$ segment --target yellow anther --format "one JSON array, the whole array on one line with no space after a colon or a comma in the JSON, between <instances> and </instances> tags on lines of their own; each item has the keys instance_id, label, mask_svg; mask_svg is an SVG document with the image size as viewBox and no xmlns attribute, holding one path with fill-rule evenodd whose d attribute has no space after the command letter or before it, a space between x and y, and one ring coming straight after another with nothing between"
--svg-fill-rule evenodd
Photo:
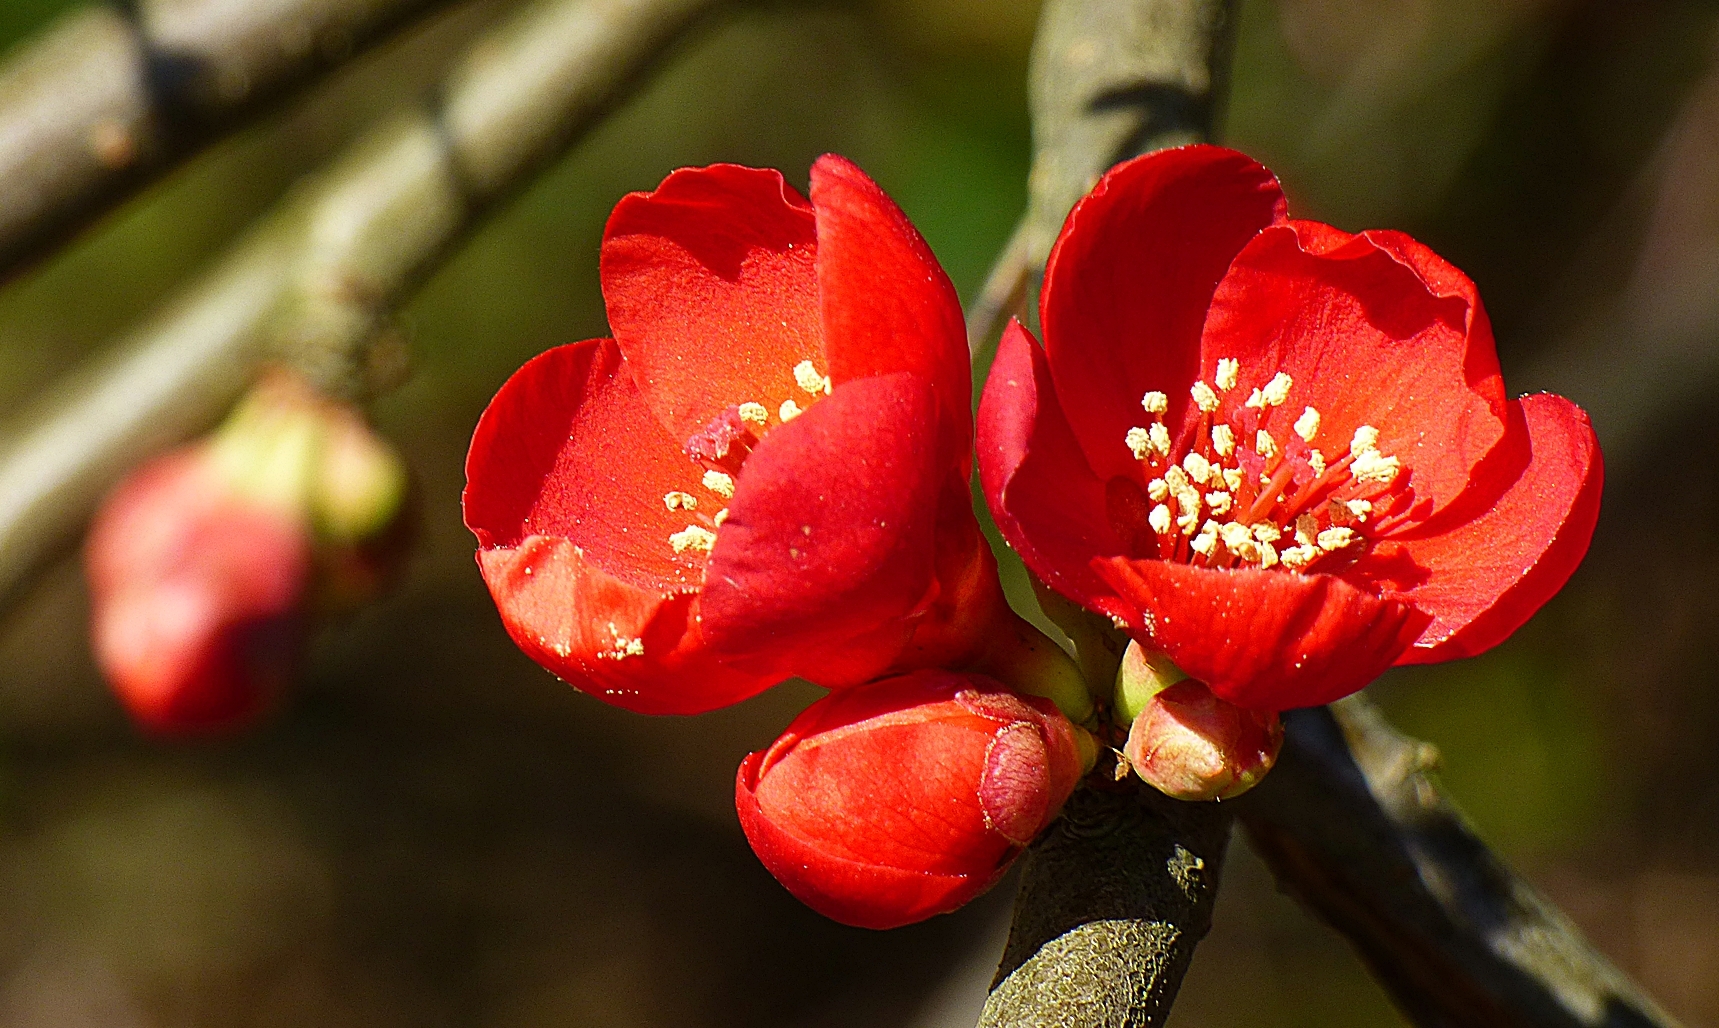
<instances>
[{"instance_id":1,"label":"yellow anther","mask_svg":"<svg viewBox=\"0 0 1719 1028\"><path fill-rule=\"evenodd\" d=\"M1136 460L1145 460L1151 449L1149 432L1143 427L1136 426L1129 428L1125 435L1125 443Z\"/></svg>"},{"instance_id":2,"label":"yellow anther","mask_svg":"<svg viewBox=\"0 0 1719 1028\"><path fill-rule=\"evenodd\" d=\"M813 363L809 360L805 360L794 366L793 373L796 382L801 389L812 394L829 394L831 390L831 380L817 371Z\"/></svg>"},{"instance_id":3,"label":"yellow anther","mask_svg":"<svg viewBox=\"0 0 1719 1028\"><path fill-rule=\"evenodd\" d=\"M1309 545L1297 545L1297 546L1286 549L1279 555L1281 563L1286 567L1297 570L1313 562L1320 554L1318 549Z\"/></svg>"},{"instance_id":4,"label":"yellow anther","mask_svg":"<svg viewBox=\"0 0 1719 1028\"><path fill-rule=\"evenodd\" d=\"M1257 560L1262 569L1271 567L1279 563L1279 556L1273 545L1268 542L1257 542L1257 549L1258 553Z\"/></svg>"},{"instance_id":5,"label":"yellow anther","mask_svg":"<svg viewBox=\"0 0 1719 1028\"><path fill-rule=\"evenodd\" d=\"M1166 499L1169 493L1169 487L1163 478L1155 478L1148 482L1147 493L1151 501L1161 503Z\"/></svg>"},{"instance_id":6,"label":"yellow anther","mask_svg":"<svg viewBox=\"0 0 1719 1028\"><path fill-rule=\"evenodd\" d=\"M738 415L742 421L759 427L766 426L768 419L768 410L763 404L753 401L749 401L738 405Z\"/></svg>"},{"instance_id":7,"label":"yellow anther","mask_svg":"<svg viewBox=\"0 0 1719 1028\"><path fill-rule=\"evenodd\" d=\"M1347 501L1345 505L1350 514L1360 521L1365 521L1368 515L1372 512L1373 506L1370 501L1358 499Z\"/></svg>"},{"instance_id":8,"label":"yellow anther","mask_svg":"<svg viewBox=\"0 0 1719 1028\"><path fill-rule=\"evenodd\" d=\"M1250 527L1233 521L1222 526L1219 530L1224 543L1232 552L1238 552L1244 544L1251 545L1252 541Z\"/></svg>"},{"instance_id":9,"label":"yellow anther","mask_svg":"<svg viewBox=\"0 0 1719 1028\"><path fill-rule=\"evenodd\" d=\"M1200 523L1200 495L1196 492L1189 495L1178 495L1177 502L1182 511L1177 518L1177 524L1184 535L1192 535Z\"/></svg>"},{"instance_id":10,"label":"yellow anther","mask_svg":"<svg viewBox=\"0 0 1719 1028\"><path fill-rule=\"evenodd\" d=\"M1245 402L1244 406L1251 408L1259 408L1263 409L1266 404L1262 390L1256 387L1251 392L1248 398Z\"/></svg>"},{"instance_id":11,"label":"yellow anther","mask_svg":"<svg viewBox=\"0 0 1719 1028\"><path fill-rule=\"evenodd\" d=\"M1172 515L1167 505L1160 503L1150 510L1148 517L1148 524L1156 534L1166 534L1171 527Z\"/></svg>"},{"instance_id":12,"label":"yellow anther","mask_svg":"<svg viewBox=\"0 0 1719 1028\"><path fill-rule=\"evenodd\" d=\"M1217 526L1216 522L1208 520L1203 525L1200 532L1190 543L1190 547L1193 551L1209 557L1214 553L1218 541Z\"/></svg>"},{"instance_id":13,"label":"yellow anther","mask_svg":"<svg viewBox=\"0 0 1719 1028\"><path fill-rule=\"evenodd\" d=\"M1181 467L1172 465L1164 472L1164 479L1170 491L1177 495L1179 500L1181 494L1191 490L1191 483L1187 474Z\"/></svg>"},{"instance_id":14,"label":"yellow anther","mask_svg":"<svg viewBox=\"0 0 1719 1028\"><path fill-rule=\"evenodd\" d=\"M1310 450L1308 457L1308 464L1316 476L1324 473L1327 467L1325 459L1321 451L1316 448Z\"/></svg>"},{"instance_id":15,"label":"yellow anther","mask_svg":"<svg viewBox=\"0 0 1719 1028\"><path fill-rule=\"evenodd\" d=\"M1352 529L1340 526L1326 529L1318 534L1316 541L1320 548L1329 551L1339 550L1351 544L1355 539L1355 534Z\"/></svg>"},{"instance_id":16,"label":"yellow anther","mask_svg":"<svg viewBox=\"0 0 1719 1028\"><path fill-rule=\"evenodd\" d=\"M781 421L785 423L794 419L803 413L803 409L793 399L788 399L781 404L778 411L778 415Z\"/></svg>"},{"instance_id":17,"label":"yellow anther","mask_svg":"<svg viewBox=\"0 0 1719 1028\"><path fill-rule=\"evenodd\" d=\"M1262 398L1265 405L1274 407L1283 405L1294 382L1291 376L1283 372L1278 372L1263 389Z\"/></svg>"},{"instance_id":18,"label":"yellow anther","mask_svg":"<svg viewBox=\"0 0 1719 1028\"><path fill-rule=\"evenodd\" d=\"M1218 389L1227 391L1236 387L1239 376L1239 362L1231 358L1221 358L1217 363L1214 380Z\"/></svg>"},{"instance_id":19,"label":"yellow anther","mask_svg":"<svg viewBox=\"0 0 1719 1028\"><path fill-rule=\"evenodd\" d=\"M724 498L729 498L734 495L735 487L734 479L729 475L723 472L715 470L708 470L703 473L702 485L706 488Z\"/></svg>"},{"instance_id":20,"label":"yellow anther","mask_svg":"<svg viewBox=\"0 0 1719 1028\"><path fill-rule=\"evenodd\" d=\"M683 509L688 510L697 510L697 499L690 494L682 491L670 491L664 494L663 501L666 508L671 511Z\"/></svg>"},{"instance_id":21,"label":"yellow anther","mask_svg":"<svg viewBox=\"0 0 1719 1028\"><path fill-rule=\"evenodd\" d=\"M1228 457L1233 454L1235 446L1235 439L1234 432L1230 425L1220 423L1211 428L1211 437L1214 450L1220 457Z\"/></svg>"},{"instance_id":22,"label":"yellow anther","mask_svg":"<svg viewBox=\"0 0 1719 1028\"><path fill-rule=\"evenodd\" d=\"M729 509L723 508L713 516L712 521L715 526L720 527L725 523L729 516Z\"/></svg>"},{"instance_id":23,"label":"yellow anther","mask_svg":"<svg viewBox=\"0 0 1719 1028\"><path fill-rule=\"evenodd\" d=\"M1314 538L1318 530L1316 518L1310 514L1302 514L1295 520L1295 538L1298 544L1314 548L1315 542Z\"/></svg>"},{"instance_id":24,"label":"yellow anther","mask_svg":"<svg viewBox=\"0 0 1719 1028\"><path fill-rule=\"evenodd\" d=\"M675 553L681 553L689 549L709 553L713 548L716 538L715 533L700 526L690 525L684 529L669 536L669 541Z\"/></svg>"},{"instance_id":25,"label":"yellow anther","mask_svg":"<svg viewBox=\"0 0 1719 1028\"><path fill-rule=\"evenodd\" d=\"M1319 412L1314 408L1308 405L1293 426L1295 432L1305 441L1311 442L1317 434L1319 430L1321 418Z\"/></svg>"},{"instance_id":26,"label":"yellow anther","mask_svg":"<svg viewBox=\"0 0 1719 1028\"><path fill-rule=\"evenodd\" d=\"M1229 512L1233 504L1233 497L1229 492L1215 491L1206 494L1205 499L1206 504L1212 514L1220 516Z\"/></svg>"},{"instance_id":27,"label":"yellow anther","mask_svg":"<svg viewBox=\"0 0 1719 1028\"><path fill-rule=\"evenodd\" d=\"M1375 448L1379 438L1379 430L1369 425L1361 425L1354 432L1350 446L1351 452L1358 453L1362 451Z\"/></svg>"},{"instance_id":28,"label":"yellow anther","mask_svg":"<svg viewBox=\"0 0 1719 1028\"><path fill-rule=\"evenodd\" d=\"M1168 408L1168 397L1166 393L1154 390L1145 393L1141 401L1143 409L1148 413L1156 415L1162 415L1166 413Z\"/></svg>"},{"instance_id":29,"label":"yellow anther","mask_svg":"<svg viewBox=\"0 0 1719 1028\"><path fill-rule=\"evenodd\" d=\"M1395 456L1382 456L1377 449L1364 449L1358 453L1350 467L1351 474L1357 481L1370 481L1388 484L1394 481L1400 469L1400 463Z\"/></svg>"},{"instance_id":30,"label":"yellow anther","mask_svg":"<svg viewBox=\"0 0 1719 1028\"><path fill-rule=\"evenodd\" d=\"M1211 387L1203 381L1196 381L1190 388L1191 397L1202 412L1211 413L1218 409L1218 397Z\"/></svg>"},{"instance_id":31,"label":"yellow anther","mask_svg":"<svg viewBox=\"0 0 1719 1028\"><path fill-rule=\"evenodd\" d=\"M1222 478L1229 491L1233 493L1239 491L1245 479L1244 473L1238 468L1224 468L1222 472Z\"/></svg>"},{"instance_id":32,"label":"yellow anther","mask_svg":"<svg viewBox=\"0 0 1719 1028\"><path fill-rule=\"evenodd\" d=\"M1167 428L1160 422L1156 422L1149 428L1149 436L1152 447L1161 455L1166 456L1170 453L1171 441Z\"/></svg>"},{"instance_id":33,"label":"yellow anther","mask_svg":"<svg viewBox=\"0 0 1719 1028\"><path fill-rule=\"evenodd\" d=\"M1191 451L1183 458L1182 466L1194 482L1202 484L1206 483L1212 475L1213 468L1209 461L1202 455L1197 452Z\"/></svg>"},{"instance_id":34,"label":"yellow anther","mask_svg":"<svg viewBox=\"0 0 1719 1028\"><path fill-rule=\"evenodd\" d=\"M1270 458L1276 456L1278 452L1278 447L1272 436L1265 429L1259 429L1256 434L1255 447L1256 453L1263 457Z\"/></svg>"},{"instance_id":35,"label":"yellow anther","mask_svg":"<svg viewBox=\"0 0 1719 1028\"><path fill-rule=\"evenodd\" d=\"M1251 526L1252 535L1259 543L1276 543L1282 536L1281 531L1273 524L1266 522L1261 522Z\"/></svg>"}]
</instances>

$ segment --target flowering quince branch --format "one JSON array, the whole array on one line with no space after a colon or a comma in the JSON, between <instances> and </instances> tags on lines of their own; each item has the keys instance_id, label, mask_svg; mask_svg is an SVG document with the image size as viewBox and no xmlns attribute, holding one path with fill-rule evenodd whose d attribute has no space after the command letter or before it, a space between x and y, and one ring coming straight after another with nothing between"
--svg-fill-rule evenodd
<instances>
[{"instance_id":1,"label":"flowering quince branch","mask_svg":"<svg viewBox=\"0 0 1719 1028\"><path fill-rule=\"evenodd\" d=\"M1358 694L1326 707L1287 714L1287 740L1280 764L1257 789L1234 804L1256 850L1270 863L1286 890L1354 941L1357 951L1407 1015L1420 1025L1503 1025L1554 1028L1650 1026L1676 1028L1676 1022L1593 948L1567 918L1491 854L1428 774L1438 764L1434 748L1395 732L1365 697Z\"/></svg>"},{"instance_id":2,"label":"flowering quince branch","mask_svg":"<svg viewBox=\"0 0 1719 1028\"><path fill-rule=\"evenodd\" d=\"M270 359L288 362L332 395L366 397L398 381L402 349L390 328L392 312L474 225L601 116L713 0L536 0L475 40L442 81L434 104L377 127L298 188L192 285L163 304L145 323L14 421L0 444L0 605L16 601L36 574L75 541L100 498L132 467L156 452L207 428L226 412Z\"/></svg>"}]
</instances>

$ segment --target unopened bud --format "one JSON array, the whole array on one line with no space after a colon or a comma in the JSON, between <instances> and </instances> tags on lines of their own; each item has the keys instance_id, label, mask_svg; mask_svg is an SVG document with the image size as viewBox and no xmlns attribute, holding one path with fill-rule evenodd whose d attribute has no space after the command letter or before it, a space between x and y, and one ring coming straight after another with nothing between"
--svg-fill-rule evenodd
<instances>
[{"instance_id":1,"label":"unopened bud","mask_svg":"<svg viewBox=\"0 0 1719 1028\"><path fill-rule=\"evenodd\" d=\"M1234 799L1258 783L1274 764L1282 744L1283 730L1276 712L1242 709L1215 696L1203 683L1186 678L1154 693L1133 722L1123 752L1138 776L1168 796L1189 801Z\"/></svg>"},{"instance_id":2,"label":"unopened bud","mask_svg":"<svg viewBox=\"0 0 1719 1028\"><path fill-rule=\"evenodd\" d=\"M1153 697L1169 686L1189 677L1165 655L1144 647L1137 641L1131 641L1125 650L1116 674L1114 706L1117 724L1127 727L1135 721Z\"/></svg>"}]
</instances>

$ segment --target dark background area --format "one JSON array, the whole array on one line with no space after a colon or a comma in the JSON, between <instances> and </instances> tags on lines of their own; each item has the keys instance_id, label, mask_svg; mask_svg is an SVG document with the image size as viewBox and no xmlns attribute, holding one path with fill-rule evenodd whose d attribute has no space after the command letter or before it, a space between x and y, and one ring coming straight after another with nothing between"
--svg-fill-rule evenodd
<instances>
[{"instance_id":1,"label":"dark background area","mask_svg":"<svg viewBox=\"0 0 1719 1028\"><path fill-rule=\"evenodd\" d=\"M557 682L510 646L477 575L457 507L464 448L481 407L510 371L545 347L606 332L596 274L599 232L613 202L681 165L723 160L780 167L801 186L816 154L839 150L868 170L908 210L963 293L971 296L1024 203L1029 141L1023 78L1036 8L1022 0L739 3L676 51L647 87L481 231L405 310L416 374L374 411L423 484L424 535L403 586L386 601L322 632L299 693L259 732L216 745L157 745L134 734L91 666L79 569L68 561L0 622L0 1026L757 1026L970 1025L1000 944L1010 883L961 913L883 935L838 927L797 905L751 858L732 815L732 772L742 754L766 745L816 690L789 685L728 711L693 719L649 719L610 709ZM1428 243L1480 283L1512 389L1556 388L1590 409L1607 449L1608 493L1593 551L1568 588L1516 637L1484 658L1387 676L1373 691L1401 727L1438 744L1446 783L1488 839L1690 1026L1719 1026L1719 708L1719 442L1710 395L1719 384L1719 4L1652 0L1245 0L1225 136L1282 175L1295 213L1349 228L1400 227ZM169 295L288 187L378 117L416 101L448 55L509 5L481 0L447 10L184 167L45 266L0 289L0 411L14 409ZM1171 1025L1352 1026L1402 1023L1344 944L1282 897L1238 837L1212 936L1200 951ZM43 28L70 3L8 0L0 8L0 46Z\"/></svg>"}]
</instances>

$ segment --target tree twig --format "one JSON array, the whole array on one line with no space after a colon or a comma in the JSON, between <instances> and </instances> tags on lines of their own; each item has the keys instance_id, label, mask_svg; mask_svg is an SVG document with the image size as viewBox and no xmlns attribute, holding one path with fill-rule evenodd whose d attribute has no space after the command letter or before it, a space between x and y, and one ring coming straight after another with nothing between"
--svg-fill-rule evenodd
<instances>
[{"instance_id":1,"label":"tree twig","mask_svg":"<svg viewBox=\"0 0 1719 1028\"><path fill-rule=\"evenodd\" d=\"M1227 806L1177 803L1147 789L1099 792L1088 788L1076 795L1063 818L1028 854L1008 945L981 1022L987 1028L1143 1028L1163 1024L1198 942L1205 936L1233 816ZM968 315L969 343L975 351L995 335L1003 316L1024 302L1030 278L1040 272L1069 209L1113 163L1133 155L1208 138L1226 77L1235 0L1047 0L1035 40L1029 81L1034 143L1028 210Z\"/></svg>"},{"instance_id":2,"label":"tree twig","mask_svg":"<svg viewBox=\"0 0 1719 1028\"><path fill-rule=\"evenodd\" d=\"M1481 842L1427 773L1438 763L1434 748L1395 731L1371 702L1358 695L1326 707L1286 715L1287 740L1278 765L1259 787L1232 804L1282 887L1347 936L1408 1017L1426 1028L1676 1028L1677 1023L1589 944L1568 918L1516 876Z\"/></svg>"},{"instance_id":3,"label":"tree twig","mask_svg":"<svg viewBox=\"0 0 1719 1028\"><path fill-rule=\"evenodd\" d=\"M327 170L303 184L213 268L101 360L76 374L46 397L0 450L0 608L15 599L37 571L76 539L99 497L124 471L150 453L202 429L230 405L264 360L285 358L335 394L364 395L389 377L395 348L376 345L396 306L433 269L477 219L607 110L654 58L715 0L539 0L478 40L443 82L436 102L369 132Z\"/></svg>"},{"instance_id":4,"label":"tree twig","mask_svg":"<svg viewBox=\"0 0 1719 1028\"><path fill-rule=\"evenodd\" d=\"M1032 52L1029 86L1034 151L1027 210L969 313L969 344L975 353L999 331L1002 319L1022 301L1030 281L1040 274L1069 209L1113 163L1138 154L1212 138L1216 117L1226 95L1237 0L1047 0Z\"/></svg>"},{"instance_id":5,"label":"tree twig","mask_svg":"<svg viewBox=\"0 0 1719 1028\"><path fill-rule=\"evenodd\" d=\"M2 278L43 254L221 133L260 113L289 88L340 63L391 28L445 0L135 0L123 6L103 5L77 9L9 54L0 71L0 273Z\"/></svg>"}]
</instances>

